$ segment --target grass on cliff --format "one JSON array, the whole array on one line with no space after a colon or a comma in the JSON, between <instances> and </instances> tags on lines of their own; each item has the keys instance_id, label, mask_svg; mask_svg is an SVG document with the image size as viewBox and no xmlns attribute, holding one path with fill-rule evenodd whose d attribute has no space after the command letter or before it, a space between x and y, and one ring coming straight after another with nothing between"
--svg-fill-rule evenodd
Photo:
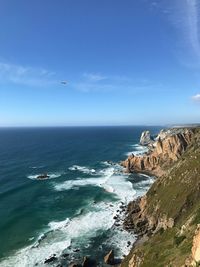
<instances>
[{"instance_id":1,"label":"grass on cliff","mask_svg":"<svg viewBox=\"0 0 200 267\"><path fill-rule=\"evenodd\" d=\"M158 178L150 189L147 194L148 212L151 215L157 218L165 215L169 218L173 218L175 222L175 226L172 228L165 231L161 231L149 238L149 240L133 249L122 264L122 267L128 267L128 263L133 254L140 255L144 260L140 267L161 267L165 266L172 267L178 267L183 265L187 257L191 255L192 242L195 230L198 223L200 223L200 129L198 128L195 133L195 137L191 145L179 160L173 164L170 170L162 177Z\"/></svg>"}]
</instances>

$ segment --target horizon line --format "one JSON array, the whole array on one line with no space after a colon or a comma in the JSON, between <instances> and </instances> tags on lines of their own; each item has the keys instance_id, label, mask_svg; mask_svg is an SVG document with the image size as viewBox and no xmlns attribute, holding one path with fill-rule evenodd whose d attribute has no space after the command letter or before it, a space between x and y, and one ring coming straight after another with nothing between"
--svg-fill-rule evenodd
<instances>
[{"instance_id":1,"label":"horizon line","mask_svg":"<svg viewBox=\"0 0 200 267\"><path fill-rule=\"evenodd\" d=\"M34 126L28 125L22 125L14 126L10 125L8 126L4 125L0 126L0 129L5 128L71 128L75 127L79 128L90 127L162 127L160 126L167 127L172 127L191 126L200 126L200 123L182 123L172 124L166 123L168 124L133 124L115 125L42 125L32 125Z\"/></svg>"}]
</instances>

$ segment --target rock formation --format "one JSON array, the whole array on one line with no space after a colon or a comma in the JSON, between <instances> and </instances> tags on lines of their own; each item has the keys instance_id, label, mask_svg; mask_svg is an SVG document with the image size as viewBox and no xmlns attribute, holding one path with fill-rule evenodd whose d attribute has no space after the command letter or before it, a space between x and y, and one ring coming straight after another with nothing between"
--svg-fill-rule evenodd
<instances>
[{"instance_id":1,"label":"rock formation","mask_svg":"<svg viewBox=\"0 0 200 267\"><path fill-rule=\"evenodd\" d=\"M114 265L115 261L114 256L114 251L112 250L104 257L104 261L106 264L113 265Z\"/></svg>"},{"instance_id":2,"label":"rock formation","mask_svg":"<svg viewBox=\"0 0 200 267\"><path fill-rule=\"evenodd\" d=\"M194 262L195 264L196 262L196 264L200 262L200 225L197 225L197 230L196 228L195 234L193 238L192 254L192 258Z\"/></svg>"},{"instance_id":3,"label":"rock formation","mask_svg":"<svg viewBox=\"0 0 200 267\"><path fill-rule=\"evenodd\" d=\"M190 143L192 139L193 133L193 129L186 129L173 129L166 131L162 130L159 134L157 139L152 145L149 151L143 155L133 155L129 156L127 160L121 163L126 169L127 172L139 171L150 172L155 175L159 176L163 174L163 168L180 158L180 157ZM141 139L143 140L144 136L149 136L150 133L146 134L142 133Z\"/></svg>"},{"instance_id":4,"label":"rock formation","mask_svg":"<svg viewBox=\"0 0 200 267\"><path fill-rule=\"evenodd\" d=\"M156 267L160 266L171 267L190 267L199 266L200 260L200 163L200 128L179 129L164 131L158 137L156 143L156 147L143 157L152 157L157 154L159 158L159 164L163 174L158 177L146 194L146 195L130 202L127 208L127 216L124 223L124 227L128 230L133 231L137 236L137 240L129 254L122 262L121 267L141 267L152 266ZM160 168L156 164L154 168ZM152 171L149 167L148 171Z\"/></svg>"},{"instance_id":5,"label":"rock formation","mask_svg":"<svg viewBox=\"0 0 200 267\"><path fill-rule=\"evenodd\" d=\"M47 173L43 173L45 174L41 174L37 176L37 179L46 179L50 177Z\"/></svg>"},{"instance_id":6,"label":"rock formation","mask_svg":"<svg viewBox=\"0 0 200 267\"><path fill-rule=\"evenodd\" d=\"M140 139L140 144L146 146L144 145L148 145L153 142L153 138L151 136L149 131L145 131L143 132L142 133Z\"/></svg>"}]
</instances>

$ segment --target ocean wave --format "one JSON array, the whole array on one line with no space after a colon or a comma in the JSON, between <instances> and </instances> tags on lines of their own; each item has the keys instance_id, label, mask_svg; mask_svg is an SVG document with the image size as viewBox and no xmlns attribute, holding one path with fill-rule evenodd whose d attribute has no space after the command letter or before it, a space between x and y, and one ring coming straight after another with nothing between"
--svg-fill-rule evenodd
<instances>
[{"instance_id":1,"label":"ocean wave","mask_svg":"<svg viewBox=\"0 0 200 267\"><path fill-rule=\"evenodd\" d=\"M47 265L45 263L44 265L45 258L46 259L51 255L56 254L56 256L60 256L63 250L70 246L71 242L70 240L56 241L55 239L53 242L44 244L43 246L36 247L30 246L20 250L13 255L0 262L0 266L3 267L14 267L12 266L19 267L31 267L35 266L42 267Z\"/></svg>"},{"instance_id":2,"label":"ocean wave","mask_svg":"<svg viewBox=\"0 0 200 267\"><path fill-rule=\"evenodd\" d=\"M106 182L114 173L114 168L107 168L107 169L99 171L97 174L99 175L99 177L91 178L81 178L74 180L68 180L62 183L56 184L54 186L55 190L60 191L68 190L70 189L74 189L78 187L87 186L89 185L94 186L103 187L103 186Z\"/></svg>"},{"instance_id":3,"label":"ocean wave","mask_svg":"<svg viewBox=\"0 0 200 267\"><path fill-rule=\"evenodd\" d=\"M148 147L137 144L132 145L130 146L134 149L131 151L124 154L127 156L129 156L133 154L136 155L142 155L147 152L149 151Z\"/></svg>"},{"instance_id":4,"label":"ocean wave","mask_svg":"<svg viewBox=\"0 0 200 267\"><path fill-rule=\"evenodd\" d=\"M95 169L91 169L87 167L83 166L76 165L72 165L74 166L67 168L71 171L79 171L86 174L95 174L96 173Z\"/></svg>"},{"instance_id":5,"label":"ocean wave","mask_svg":"<svg viewBox=\"0 0 200 267\"><path fill-rule=\"evenodd\" d=\"M46 266L43 262L53 254L60 258L63 252L67 251L71 254L73 254L74 249L83 247L87 244L89 246L91 238L98 236L98 231L105 231L112 229L110 236L106 241L107 245L117 248L116 254L121 257L125 254L129 253L131 247L127 245L127 241L133 243L135 240L135 236L123 230L122 227L116 227L114 217L119 209L122 201L126 204L136 196L136 192L133 187L133 184L127 180L128 176L125 174L115 175L116 168L110 167L99 171L98 173L99 177L94 177L85 179L81 179L66 181L64 183L54 184L55 190L67 190L72 187L90 185L98 186L102 187L109 192L116 195L119 200L114 202L103 202L96 203L92 202L88 204L87 208L80 212L74 218L67 218L62 221L53 221L48 223L46 231L41 234L37 240L33 245L19 251L14 255L8 258L0 263L0 267L9 267L13 266L20 267L24 267L28 266L32 267L36 265L41 267ZM141 183L147 181L151 182L153 178L147 175L145 181L141 179ZM59 262L55 262L55 266L57 266Z\"/></svg>"},{"instance_id":6,"label":"ocean wave","mask_svg":"<svg viewBox=\"0 0 200 267\"><path fill-rule=\"evenodd\" d=\"M120 199L124 201L127 201L132 199L135 193L135 190L134 190L131 182L127 180L128 175L120 174L119 176L118 171L119 171L117 166L115 167L111 167L101 170L97 173L98 177L92 178L81 178L74 180L68 180L62 183L58 183L54 184L54 189L57 191L63 191L72 189L76 189L80 187L87 186L95 186L103 188L106 191L110 193L114 194Z\"/></svg>"},{"instance_id":7,"label":"ocean wave","mask_svg":"<svg viewBox=\"0 0 200 267\"><path fill-rule=\"evenodd\" d=\"M37 241L34 245L27 247L19 251L14 255L0 262L0 267L9 267L13 266L18 267L24 267L28 266L32 267L37 265L41 267L46 266L44 263L45 259L49 257L55 253L58 258L67 248L71 247L72 251L79 246L89 242L90 238L95 237L98 230L107 230L111 228L114 222L112 216L113 212L113 208L107 206L103 202L102 205L98 205L97 209L80 215L69 220L68 218L65 220L57 222L53 221L48 224L49 230L44 233L40 235Z\"/></svg>"},{"instance_id":8,"label":"ocean wave","mask_svg":"<svg viewBox=\"0 0 200 267\"><path fill-rule=\"evenodd\" d=\"M107 239L106 244L117 248L117 256L122 256L129 253L131 247L127 245L127 241L133 243L135 239L135 236L123 230L122 227L116 227L114 217L119 209L122 201L126 204L136 196L142 193L142 186L145 191L147 182L152 182L153 178L152 177L141 174L141 179L138 192L134 189L134 185L128 180L128 174L118 174L118 172L121 167L116 165L117 166L111 166L94 172L97 176L89 178L79 178L75 180L70 180L60 183L53 182L54 189L57 191L67 190L78 187L91 185L100 187L112 194L114 194L119 200L112 202L100 202L96 203L92 202L85 208L78 213L72 218L67 218L61 221L53 221L49 222L46 229L39 236L36 242L32 245L18 251L12 256L0 262L0 267L9 267L13 266L18 267L24 267L28 266L32 267L36 265L40 267L47 266L44 263L45 259L54 254L59 258L63 252L68 251L72 255L74 249L83 247L87 244L89 246L91 238L98 236L98 231L105 231L112 229L110 232L110 237ZM36 179L36 175L29 177L31 179ZM58 177L62 174L53 174ZM55 266L57 266L59 262L55 262Z\"/></svg>"}]
</instances>

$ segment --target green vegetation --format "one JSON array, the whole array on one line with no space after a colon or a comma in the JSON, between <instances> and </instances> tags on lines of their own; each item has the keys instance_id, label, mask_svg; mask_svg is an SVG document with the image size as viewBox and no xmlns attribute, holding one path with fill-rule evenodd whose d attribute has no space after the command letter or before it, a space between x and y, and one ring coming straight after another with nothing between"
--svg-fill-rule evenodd
<instances>
[{"instance_id":1,"label":"green vegetation","mask_svg":"<svg viewBox=\"0 0 200 267\"><path fill-rule=\"evenodd\" d=\"M147 194L147 213L157 219L165 216L168 218L173 218L175 223L173 228L168 228L166 231L160 230L149 238L146 242L136 245L136 246L125 259L122 264L122 267L128 267L129 260L132 258L133 254L135 254L142 259L141 267L179 267L183 265L187 257L191 255L192 244L194 233L198 223L200 223L200 129L197 127L192 143L182 157L167 170L165 175L157 179Z\"/></svg>"}]
</instances>

